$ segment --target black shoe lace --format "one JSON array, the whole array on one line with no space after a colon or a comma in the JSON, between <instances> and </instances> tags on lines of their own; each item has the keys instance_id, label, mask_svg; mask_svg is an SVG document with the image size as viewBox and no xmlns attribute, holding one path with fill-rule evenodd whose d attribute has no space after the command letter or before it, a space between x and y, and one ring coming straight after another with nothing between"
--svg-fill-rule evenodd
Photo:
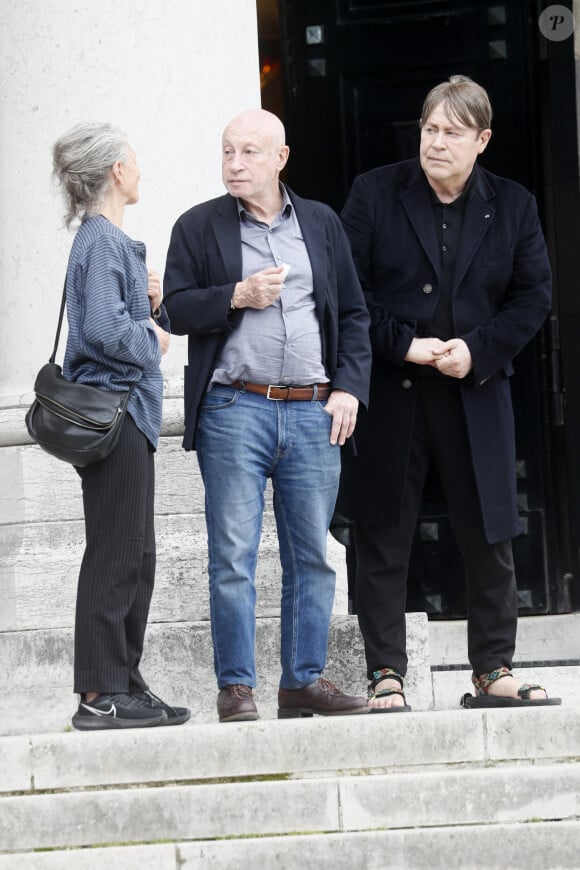
<instances>
[{"instance_id":1,"label":"black shoe lace","mask_svg":"<svg viewBox=\"0 0 580 870\"><path fill-rule=\"evenodd\" d=\"M116 693L108 695L112 702L125 708L143 708L143 701L138 696L127 693Z\"/></svg>"},{"instance_id":2,"label":"black shoe lace","mask_svg":"<svg viewBox=\"0 0 580 870\"><path fill-rule=\"evenodd\" d=\"M175 708L165 702L152 692L149 690L141 692L137 696L142 698L144 701L147 700L152 708L153 707L157 706L164 710L168 710L172 712L177 716L177 712Z\"/></svg>"}]
</instances>

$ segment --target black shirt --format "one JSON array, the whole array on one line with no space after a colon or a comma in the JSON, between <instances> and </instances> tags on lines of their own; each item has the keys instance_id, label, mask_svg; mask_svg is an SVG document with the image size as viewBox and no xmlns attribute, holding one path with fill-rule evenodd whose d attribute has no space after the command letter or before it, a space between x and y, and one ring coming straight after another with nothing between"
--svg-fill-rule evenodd
<instances>
[{"instance_id":1,"label":"black shirt","mask_svg":"<svg viewBox=\"0 0 580 870\"><path fill-rule=\"evenodd\" d=\"M426 337L436 337L444 341L454 337L455 333L452 314L452 290L457 252L464 221L465 209L473 187L474 172L472 172L460 196L451 203L442 203L431 186L429 188L441 258L441 275L439 285L439 299L432 321L426 328Z\"/></svg>"}]
</instances>

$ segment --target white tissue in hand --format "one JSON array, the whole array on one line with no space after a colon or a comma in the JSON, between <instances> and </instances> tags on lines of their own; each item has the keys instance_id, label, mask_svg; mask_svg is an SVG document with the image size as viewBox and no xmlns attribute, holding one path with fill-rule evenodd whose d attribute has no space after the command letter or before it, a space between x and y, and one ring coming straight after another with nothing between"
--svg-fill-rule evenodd
<instances>
[{"instance_id":1,"label":"white tissue in hand","mask_svg":"<svg viewBox=\"0 0 580 870\"><path fill-rule=\"evenodd\" d=\"M281 274L282 276L282 280L285 281L291 267L289 264L283 263L285 264L281 264L283 268L283 272Z\"/></svg>"}]
</instances>

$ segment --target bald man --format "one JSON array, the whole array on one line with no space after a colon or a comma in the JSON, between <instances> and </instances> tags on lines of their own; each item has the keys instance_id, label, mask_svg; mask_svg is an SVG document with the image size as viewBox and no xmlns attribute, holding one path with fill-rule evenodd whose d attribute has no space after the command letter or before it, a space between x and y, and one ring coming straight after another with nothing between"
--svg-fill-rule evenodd
<instances>
[{"instance_id":1,"label":"bald man","mask_svg":"<svg viewBox=\"0 0 580 870\"><path fill-rule=\"evenodd\" d=\"M337 496L341 449L348 451L360 403L367 404L370 370L369 318L346 237L335 213L325 205L300 198L278 180L289 154L282 122L272 114L258 108L240 114L227 125L222 138L222 178L228 194L190 209L178 219L172 231L164 283L164 300L174 333L189 336L188 365L185 370L185 450L196 450L205 489L211 624L220 722L258 719L253 693L256 682L255 653L255 574L268 478L272 482L282 573L280 678L277 717L367 713L367 699L347 695L321 676L326 664L328 633L335 589L335 573L326 560L327 532Z\"/></svg>"}]
</instances>

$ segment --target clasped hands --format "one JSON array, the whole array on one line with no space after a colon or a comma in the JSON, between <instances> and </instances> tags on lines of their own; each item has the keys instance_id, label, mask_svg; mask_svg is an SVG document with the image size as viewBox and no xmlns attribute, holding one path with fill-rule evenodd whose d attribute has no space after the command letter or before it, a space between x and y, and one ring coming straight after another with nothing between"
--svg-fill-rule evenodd
<instances>
[{"instance_id":1,"label":"clasped hands","mask_svg":"<svg viewBox=\"0 0 580 870\"><path fill-rule=\"evenodd\" d=\"M413 338L404 360L420 365L429 365L436 368L444 375L460 379L465 378L472 368L472 358L467 344L461 338L455 338L445 341L435 338Z\"/></svg>"}]
</instances>

